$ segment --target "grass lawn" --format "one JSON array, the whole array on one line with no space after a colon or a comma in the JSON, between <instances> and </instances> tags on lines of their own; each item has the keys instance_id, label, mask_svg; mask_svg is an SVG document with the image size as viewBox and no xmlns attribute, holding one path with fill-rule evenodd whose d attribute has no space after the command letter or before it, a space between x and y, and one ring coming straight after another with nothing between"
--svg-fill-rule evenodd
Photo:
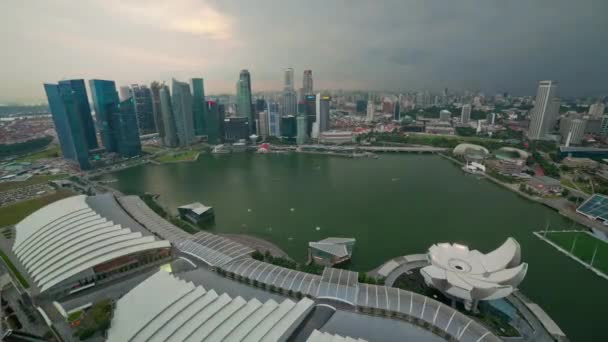
<instances>
[{"instance_id":1,"label":"grass lawn","mask_svg":"<svg viewBox=\"0 0 608 342\"><path fill-rule=\"evenodd\" d=\"M60 175L37 175L33 176L27 180L18 182L19 181L14 181L4 182L0 183L0 192L6 191L12 189L23 187L36 184L45 183L49 181L64 178L67 176L60 173Z\"/></svg>"},{"instance_id":2,"label":"grass lawn","mask_svg":"<svg viewBox=\"0 0 608 342\"><path fill-rule=\"evenodd\" d=\"M188 161L195 161L200 151L196 150L189 150L187 151L172 152L158 157L157 156L156 160L163 163L177 162Z\"/></svg>"},{"instance_id":3,"label":"grass lawn","mask_svg":"<svg viewBox=\"0 0 608 342\"><path fill-rule=\"evenodd\" d=\"M1 250L0 251L0 257L1 257L3 261L15 276L24 288L29 288L29 285L27 281L20 273L13 264L5 253Z\"/></svg>"},{"instance_id":4,"label":"grass lawn","mask_svg":"<svg viewBox=\"0 0 608 342\"><path fill-rule=\"evenodd\" d=\"M31 162L39 159L48 158L56 158L61 156L61 151L59 146L57 145L53 145L48 148L44 150L25 156L21 158L17 159L17 162Z\"/></svg>"},{"instance_id":5,"label":"grass lawn","mask_svg":"<svg viewBox=\"0 0 608 342\"><path fill-rule=\"evenodd\" d=\"M46 205L61 199L74 195L74 193L65 189L59 189L58 191L52 194L45 196L25 201L20 202L4 207L0 208L0 227L16 224L17 223L30 214L40 208Z\"/></svg>"},{"instance_id":6,"label":"grass lawn","mask_svg":"<svg viewBox=\"0 0 608 342\"><path fill-rule=\"evenodd\" d=\"M551 232L546 234L546 238L558 245L567 251L571 251L577 257L587 263L590 263L597 246L597 250L594 261L593 266L605 273L608 274L608 242L603 241L585 232ZM574 245L574 249L572 250L573 245Z\"/></svg>"},{"instance_id":7,"label":"grass lawn","mask_svg":"<svg viewBox=\"0 0 608 342\"><path fill-rule=\"evenodd\" d=\"M142 148L143 151L149 153L155 153L164 150L164 148L158 146L152 145L143 145Z\"/></svg>"}]
</instances>

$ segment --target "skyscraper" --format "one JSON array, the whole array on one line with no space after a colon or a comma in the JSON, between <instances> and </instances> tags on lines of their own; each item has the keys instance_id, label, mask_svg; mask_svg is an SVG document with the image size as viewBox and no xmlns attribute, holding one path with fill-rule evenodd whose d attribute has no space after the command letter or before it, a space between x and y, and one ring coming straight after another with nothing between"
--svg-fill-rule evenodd
<instances>
[{"instance_id":1,"label":"skyscraper","mask_svg":"<svg viewBox=\"0 0 608 342\"><path fill-rule=\"evenodd\" d=\"M207 126L207 130L208 142L211 144L221 144L224 134L222 129L223 117L218 107L218 103L213 101L207 101L207 111L208 115Z\"/></svg>"},{"instance_id":2,"label":"skyscraper","mask_svg":"<svg viewBox=\"0 0 608 342\"><path fill-rule=\"evenodd\" d=\"M131 89L131 94L133 98L135 115L137 119L137 125L139 129L139 134L142 135L151 134L157 132L155 123L152 94L151 90L145 85L132 84Z\"/></svg>"},{"instance_id":3,"label":"skyscraper","mask_svg":"<svg viewBox=\"0 0 608 342\"><path fill-rule=\"evenodd\" d=\"M303 75L303 86L304 94L307 95L313 94L313 84L312 71L310 70L304 70Z\"/></svg>"},{"instance_id":4,"label":"skyscraper","mask_svg":"<svg viewBox=\"0 0 608 342\"><path fill-rule=\"evenodd\" d=\"M257 128L257 135L263 138L267 137L269 133L269 118L268 113L267 111L263 111L259 113L259 118Z\"/></svg>"},{"instance_id":5,"label":"skyscraper","mask_svg":"<svg viewBox=\"0 0 608 342\"><path fill-rule=\"evenodd\" d=\"M297 95L294 88L294 70L291 68L286 68L284 75L284 80L283 101L282 106L283 104L282 113L284 115L293 115L297 114Z\"/></svg>"},{"instance_id":6,"label":"skyscraper","mask_svg":"<svg viewBox=\"0 0 608 342\"><path fill-rule=\"evenodd\" d=\"M307 128L307 116L302 114L301 114L296 117L297 123L297 130L296 143L299 145L305 144L308 139Z\"/></svg>"},{"instance_id":7,"label":"skyscraper","mask_svg":"<svg viewBox=\"0 0 608 342\"><path fill-rule=\"evenodd\" d=\"M207 104L205 100L204 83L202 78L192 78L191 81L192 93L193 107L194 125L195 135L199 136L206 134L206 122L206 116Z\"/></svg>"},{"instance_id":8,"label":"skyscraper","mask_svg":"<svg viewBox=\"0 0 608 342\"><path fill-rule=\"evenodd\" d=\"M316 120L313 126L312 139L318 139L320 133L324 132L329 130L329 109L330 97L319 93L316 96Z\"/></svg>"},{"instance_id":9,"label":"skyscraper","mask_svg":"<svg viewBox=\"0 0 608 342\"><path fill-rule=\"evenodd\" d=\"M539 140L546 139L547 134L553 129L558 118L560 102L557 96L557 82L548 80L539 82L539 85L534 107L531 112L531 118L528 133L528 138L532 140Z\"/></svg>"},{"instance_id":10,"label":"skyscraper","mask_svg":"<svg viewBox=\"0 0 608 342\"><path fill-rule=\"evenodd\" d=\"M118 110L113 116L113 124L118 152L123 157L130 158L141 154L141 146L138 129L138 123L137 116L135 112L136 106L134 97L131 97L119 103Z\"/></svg>"},{"instance_id":11,"label":"skyscraper","mask_svg":"<svg viewBox=\"0 0 608 342\"><path fill-rule=\"evenodd\" d=\"M162 84L159 91L161 108L161 113L162 121L164 129L164 134L163 145L169 147L175 147L178 145L178 141L173 114L173 109L170 91L168 85Z\"/></svg>"},{"instance_id":12,"label":"skyscraper","mask_svg":"<svg viewBox=\"0 0 608 342\"><path fill-rule=\"evenodd\" d=\"M251 80L249 70L243 69L240 73L238 82L237 83L237 117L243 117L249 119L249 124L250 134L253 134L255 131L255 126L254 121L252 104L251 85Z\"/></svg>"},{"instance_id":13,"label":"skyscraper","mask_svg":"<svg viewBox=\"0 0 608 342\"><path fill-rule=\"evenodd\" d=\"M400 115L400 103L401 102L397 101L394 106L393 120L398 121L400 121L401 120Z\"/></svg>"},{"instance_id":14,"label":"skyscraper","mask_svg":"<svg viewBox=\"0 0 608 342\"><path fill-rule=\"evenodd\" d=\"M152 98L153 112L154 119L156 131L158 132L159 138L161 142L164 141L165 135L165 131L162 118L162 110L160 96L160 91L161 87L160 83L155 81L151 83L150 88Z\"/></svg>"},{"instance_id":15,"label":"skyscraper","mask_svg":"<svg viewBox=\"0 0 608 342\"><path fill-rule=\"evenodd\" d=\"M75 161L83 171L90 168L87 137L86 136L86 126L83 122L76 93L68 83L58 84L44 84L44 86L53 120L64 158Z\"/></svg>"},{"instance_id":16,"label":"skyscraper","mask_svg":"<svg viewBox=\"0 0 608 342\"><path fill-rule=\"evenodd\" d=\"M374 120L375 107L373 103L374 102L370 100L369 102L368 100L367 108L366 121L370 122Z\"/></svg>"},{"instance_id":17,"label":"skyscraper","mask_svg":"<svg viewBox=\"0 0 608 342\"><path fill-rule=\"evenodd\" d=\"M566 146L575 145L580 144L583 139L587 120L579 118L565 118L566 121L563 126L565 126L563 131L562 138L562 142L566 144Z\"/></svg>"},{"instance_id":18,"label":"skyscraper","mask_svg":"<svg viewBox=\"0 0 608 342\"><path fill-rule=\"evenodd\" d=\"M195 134L194 133L193 106L193 99L189 84L187 83L178 81L174 79L172 81L172 97L171 97L173 109L173 117L175 125L176 133L179 146L188 146L193 143Z\"/></svg>"},{"instance_id":19,"label":"skyscraper","mask_svg":"<svg viewBox=\"0 0 608 342\"><path fill-rule=\"evenodd\" d=\"M139 137L138 122L134 97L130 96L123 101L119 101L118 95L114 81L104 80L90 80L89 83L91 90L94 106L97 114L97 119L103 144L107 152L119 153L123 157L133 157L141 154L141 145Z\"/></svg>"},{"instance_id":20,"label":"skyscraper","mask_svg":"<svg viewBox=\"0 0 608 342\"><path fill-rule=\"evenodd\" d=\"M114 135L115 133L112 120L113 120L113 115L118 112L119 99L115 83L114 81L94 79L88 81L91 91L93 103L95 109L97 125L99 129L102 143L107 152L118 152L118 149Z\"/></svg>"},{"instance_id":21,"label":"skyscraper","mask_svg":"<svg viewBox=\"0 0 608 342\"><path fill-rule=\"evenodd\" d=\"M471 105L469 104L465 104L462 106L461 115L461 123L465 124L469 122L470 121L471 109Z\"/></svg>"},{"instance_id":22,"label":"skyscraper","mask_svg":"<svg viewBox=\"0 0 608 342\"><path fill-rule=\"evenodd\" d=\"M271 102L267 102L268 119L269 131L269 135L275 137L281 137L280 122L280 117L277 103Z\"/></svg>"},{"instance_id":23,"label":"skyscraper","mask_svg":"<svg viewBox=\"0 0 608 342\"><path fill-rule=\"evenodd\" d=\"M118 97L120 101L123 101L127 99L131 96L131 91L129 87L127 86L120 86L119 88L119 92Z\"/></svg>"},{"instance_id":24,"label":"skyscraper","mask_svg":"<svg viewBox=\"0 0 608 342\"><path fill-rule=\"evenodd\" d=\"M89 150L98 148L98 144L96 136L95 127L91 114L91 110L85 86L84 79L75 79L73 80L64 80L57 82L61 86L68 86L74 93L74 98L77 107L77 111L81 121L85 136L87 147Z\"/></svg>"}]
</instances>

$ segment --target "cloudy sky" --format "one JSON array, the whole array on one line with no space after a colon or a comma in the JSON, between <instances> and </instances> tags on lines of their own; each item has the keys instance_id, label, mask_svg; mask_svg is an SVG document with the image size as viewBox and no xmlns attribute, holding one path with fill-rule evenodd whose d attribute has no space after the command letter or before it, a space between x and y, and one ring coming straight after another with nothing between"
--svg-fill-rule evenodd
<instances>
[{"instance_id":1,"label":"cloudy sky","mask_svg":"<svg viewBox=\"0 0 608 342\"><path fill-rule=\"evenodd\" d=\"M307 0L0 0L0 102L44 100L42 83L67 78L99 78L116 80L118 85L176 78L204 77L207 93L233 92L239 69L250 69L254 91L280 89L283 68L294 67L299 88L303 69L312 68L316 88L382 90L437 90L447 87L454 90L479 90L489 93L508 91L515 94L534 94L536 82L541 79L554 79L560 82L560 93L565 96L594 96L608 94L608 0Z\"/></svg>"}]
</instances>

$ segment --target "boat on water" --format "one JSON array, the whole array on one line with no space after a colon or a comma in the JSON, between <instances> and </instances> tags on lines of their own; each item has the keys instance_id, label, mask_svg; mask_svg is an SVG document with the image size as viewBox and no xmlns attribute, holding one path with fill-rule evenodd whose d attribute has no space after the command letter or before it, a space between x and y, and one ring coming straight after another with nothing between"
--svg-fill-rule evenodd
<instances>
[{"instance_id":1,"label":"boat on water","mask_svg":"<svg viewBox=\"0 0 608 342\"><path fill-rule=\"evenodd\" d=\"M462 168L462 170L466 173L472 174L480 176L485 176L485 173L486 169L484 165L476 162L467 162Z\"/></svg>"}]
</instances>

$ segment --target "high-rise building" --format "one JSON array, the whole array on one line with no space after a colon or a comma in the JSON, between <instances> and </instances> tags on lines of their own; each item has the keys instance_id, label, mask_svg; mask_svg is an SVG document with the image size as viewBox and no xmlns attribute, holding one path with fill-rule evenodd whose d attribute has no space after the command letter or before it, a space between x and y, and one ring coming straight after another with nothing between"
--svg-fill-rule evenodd
<instances>
[{"instance_id":1,"label":"high-rise building","mask_svg":"<svg viewBox=\"0 0 608 342\"><path fill-rule=\"evenodd\" d=\"M588 112L590 116L599 117L603 116L604 110L605 112L605 107L604 103L598 102L596 103L591 105Z\"/></svg>"},{"instance_id":2,"label":"high-rise building","mask_svg":"<svg viewBox=\"0 0 608 342\"><path fill-rule=\"evenodd\" d=\"M269 135L275 137L281 137L280 117L277 103L267 102L268 121L269 131Z\"/></svg>"},{"instance_id":3,"label":"high-rise building","mask_svg":"<svg viewBox=\"0 0 608 342\"><path fill-rule=\"evenodd\" d=\"M316 95L316 119L314 125L313 124L312 137L314 139L318 139L320 133L324 132L329 130L329 112L330 96L320 94L320 93Z\"/></svg>"},{"instance_id":4,"label":"high-rise building","mask_svg":"<svg viewBox=\"0 0 608 342\"><path fill-rule=\"evenodd\" d=\"M87 147L89 150L98 148L98 145L95 128L91 114L91 110L86 90L84 79L74 79L72 80L64 80L57 82L61 86L69 87L74 93L74 100L76 103L78 116L80 117L85 136Z\"/></svg>"},{"instance_id":5,"label":"high-rise building","mask_svg":"<svg viewBox=\"0 0 608 342\"><path fill-rule=\"evenodd\" d=\"M134 102L135 112L139 129L139 134L142 135L151 134L157 132L154 116L153 102L151 90L145 85L135 84L131 86L131 92Z\"/></svg>"},{"instance_id":6,"label":"high-rise building","mask_svg":"<svg viewBox=\"0 0 608 342\"><path fill-rule=\"evenodd\" d=\"M305 144L308 139L307 128L307 116L302 114L298 115L296 119L297 129L296 143L299 145Z\"/></svg>"},{"instance_id":7,"label":"high-rise building","mask_svg":"<svg viewBox=\"0 0 608 342\"><path fill-rule=\"evenodd\" d=\"M450 111L446 110L441 110L439 114L439 120L445 122L449 122L451 119L452 114Z\"/></svg>"},{"instance_id":8,"label":"high-rise building","mask_svg":"<svg viewBox=\"0 0 608 342\"><path fill-rule=\"evenodd\" d=\"M357 100L356 103L356 112L359 113L365 113L367 106L367 101L363 100Z\"/></svg>"},{"instance_id":9,"label":"high-rise building","mask_svg":"<svg viewBox=\"0 0 608 342\"><path fill-rule=\"evenodd\" d=\"M313 84L312 71L310 70L304 70L303 75L303 89L304 95L309 95L313 94Z\"/></svg>"},{"instance_id":10,"label":"high-rise building","mask_svg":"<svg viewBox=\"0 0 608 342\"><path fill-rule=\"evenodd\" d=\"M139 137L138 121L136 113L135 97L131 96L120 102L114 81L93 79L89 81L94 105L97 115L97 119L103 144L107 152L117 153L123 157L133 157L141 154L141 145Z\"/></svg>"},{"instance_id":11,"label":"high-rise building","mask_svg":"<svg viewBox=\"0 0 608 342\"><path fill-rule=\"evenodd\" d=\"M194 140L193 102L192 94L188 83L178 81L174 79L172 81L172 97L171 97L173 109L173 115L178 142L179 146L188 146L192 144Z\"/></svg>"},{"instance_id":12,"label":"high-rise building","mask_svg":"<svg viewBox=\"0 0 608 342\"><path fill-rule=\"evenodd\" d=\"M305 114L307 117L307 128L306 132L309 138L312 136L312 128L316 119L316 95L306 95L305 100Z\"/></svg>"},{"instance_id":13,"label":"high-rise building","mask_svg":"<svg viewBox=\"0 0 608 342\"><path fill-rule=\"evenodd\" d=\"M374 102L370 100L369 102L368 100L367 108L366 121L370 122L374 120L375 107L373 103Z\"/></svg>"},{"instance_id":14,"label":"high-rise building","mask_svg":"<svg viewBox=\"0 0 608 342\"><path fill-rule=\"evenodd\" d=\"M531 118L528 133L528 138L532 140L541 140L546 139L547 135L554 127L558 117L560 104L559 99L557 96L557 82L548 80L539 82L539 85L535 102L533 109L531 111Z\"/></svg>"},{"instance_id":15,"label":"high-rise building","mask_svg":"<svg viewBox=\"0 0 608 342\"><path fill-rule=\"evenodd\" d=\"M393 120L398 121L402 120L401 119L400 105L399 101L397 101L394 106Z\"/></svg>"},{"instance_id":16,"label":"high-rise building","mask_svg":"<svg viewBox=\"0 0 608 342\"><path fill-rule=\"evenodd\" d=\"M199 136L206 134L205 127L207 104L205 100L204 86L204 82L202 78L192 78L191 80L193 108L194 129L195 135Z\"/></svg>"},{"instance_id":17,"label":"high-rise building","mask_svg":"<svg viewBox=\"0 0 608 342\"><path fill-rule=\"evenodd\" d=\"M267 111L263 111L259 113L259 118L257 128L257 135L263 138L266 138L269 134L269 118L268 113Z\"/></svg>"},{"instance_id":18,"label":"high-rise building","mask_svg":"<svg viewBox=\"0 0 608 342\"><path fill-rule=\"evenodd\" d=\"M163 145L169 147L175 147L178 145L178 141L174 118L172 102L170 90L168 85L162 84L159 91L161 108L161 113L162 121L164 129L164 134Z\"/></svg>"},{"instance_id":19,"label":"high-rise building","mask_svg":"<svg viewBox=\"0 0 608 342\"><path fill-rule=\"evenodd\" d=\"M59 84L44 84L44 86L53 120L62 152L64 158L75 161L82 170L90 169L89 156L89 151L86 133L86 126L83 122L76 93L67 83Z\"/></svg>"},{"instance_id":20,"label":"high-rise building","mask_svg":"<svg viewBox=\"0 0 608 342\"><path fill-rule=\"evenodd\" d=\"M207 114L208 112L207 120L207 130L208 142L211 144L221 144L223 140L224 133L222 128L224 119L219 109L219 104L214 101L207 101Z\"/></svg>"},{"instance_id":21,"label":"high-rise building","mask_svg":"<svg viewBox=\"0 0 608 342\"><path fill-rule=\"evenodd\" d=\"M230 142L236 142L243 139L247 139L249 136L249 123L247 118L236 117L224 118L224 135L225 141Z\"/></svg>"},{"instance_id":22,"label":"high-rise building","mask_svg":"<svg viewBox=\"0 0 608 342\"><path fill-rule=\"evenodd\" d=\"M471 105L469 104L465 104L462 106L461 115L461 123L465 124L469 122L470 121L471 111Z\"/></svg>"},{"instance_id":23,"label":"high-rise building","mask_svg":"<svg viewBox=\"0 0 608 342\"><path fill-rule=\"evenodd\" d=\"M150 84L150 89L152 101L153 114L156 132L158 132L159 138L161 142L164 141L165 135L165 131L162 118L162 111L160 95L160 91L161 87L160 83L155 81Z\"/></svg>"},{"instance_id":24,"label":"high-rise building","mask_svg":"<svg viewBox=\"0 0 608 342\"><path fill-rule=\"evenodd\" d=\"M287 116L280 117L280 125L281 137L284 137L289 139L294 138L296 137L297 133L297 125L295 116L289 115Z\"/></svg>"},{"instance_id":25,"label":"high-rise building","mask_svg":"<svg viewBox=\"0 0 608 342\"><path fill-rule=\"evenodd\" d=\"M100 134L102 143L107 152L118 152L118 148L115 136L115 132L113 124L114 115L118 112L119 99L115 83L114 81L106 80L93 79L89 81L89 86L91 90L92 98L96 114L96 119Z\"/></svg>"},{"instance_id":26,"label":"high-rise building","mask_svg":"<svg viewBox=\"0 0 608 342\"><path fill-rule=\"evenodd\" d=\"M252 105L251 84L251 80L249 71L244 69L240 73L239 80L237 83L237 117L243 117L249 119L249 124L250 134L254 134L255 130L254 118Z\"/></svg>"},{"instance_id":27,"label":"high-rise building","mask_svg":"<svg viewBox=\"0 0 608 342\"><path fill-rule=\"evenodd\" d=\"M119 87L119 91L118 98L119 96L119 101L123 101L131 97L131 91L129 87L127 86L121 86Z\"/></svg>"},{"instance_id":28,"label":"high-rise building","mask_svg":"<svg viewBox=\"0 0 608 342\"><path fill-rule=\"evenodd\" d=\"M577 145L581 143L584 136L585 128L586 124L586 120L579 118L564 118L565 122L559 125L563 127L562 138L562 142L567 146L573 145Z\"/></svg>"},{"instance_id":29,"label":"high-rise building","mask_svg":"<svg viewBox=\"0 0 608 342\"><path fill-rule=\"evenodd\" d=\"M294 89L294 69L292 68L286 68L284 74L284 89Z\"/></svg>"},{"instance_id":30,"label":"high-rise building","mask_svg":"<svg viewBox=\"0 0 608 342\"><path fill-rule=\"evenodd\" d=\"M293 115L297 114L297 95L294 88L294 70L291 68L286 68L284 75L284 85L282 107L282 115Z\"/></svg>"},{"instance_id":31,"label":"high-rise building","mask_svg":"<svg viewBox=\"0 0 608 342\"><path fill-rule=\"evenodd\" d=\"M117 151L122 157L126 157L128 158L141 155L141 144L138 131L138 122L135 110L136 106L134 97L131 97L119 103L118 110L113 116L113 122L114 134L118 151Z\"/></svg>"}]
</instances>

